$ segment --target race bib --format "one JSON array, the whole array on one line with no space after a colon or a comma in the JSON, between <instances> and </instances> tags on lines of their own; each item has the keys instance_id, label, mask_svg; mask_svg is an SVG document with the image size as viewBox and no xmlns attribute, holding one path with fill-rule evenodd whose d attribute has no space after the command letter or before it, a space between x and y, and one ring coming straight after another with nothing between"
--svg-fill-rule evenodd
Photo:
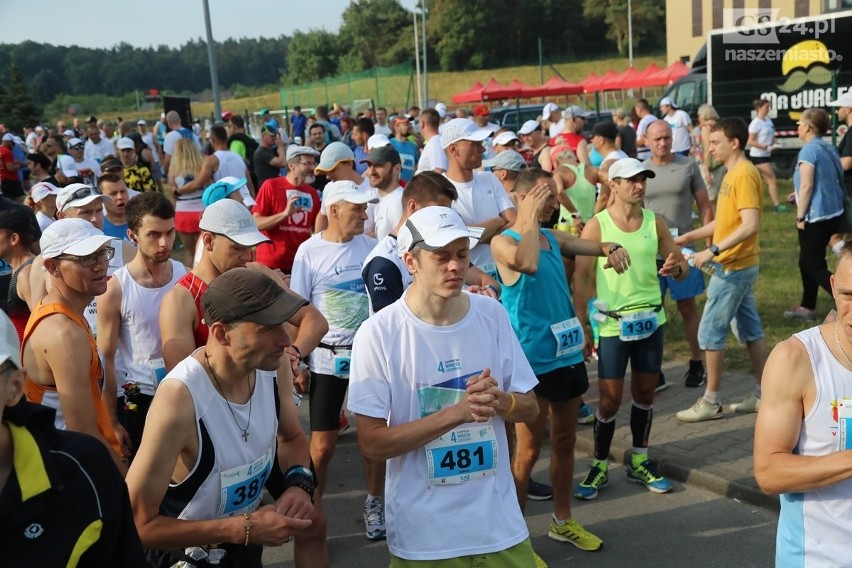
<instances>
[{"instance_id":1,"label":"race bib","mask_svg":"<svg viewBox=\"0 0 852 568\"><path fill-rule=\"evenodd\" d=\"M620 331L619 338L623 341L636 341L644 339L652 335L656 330L658 326L658 318L657 313L653 310L644 310L627 314L621 316L619 321L620 327Z\"/></svg>"},{"instance_id":2,"label":"race bib","mask_svg":"<svg viewBox=\"0 0 852 568\"><path fill-rule=\"evenodd\" d=\"M294 206L302 210L311 210L313 207L313 200L311 195L307 193L297 190L286 190L286 195L288 202L293 196L297 196Z\"/></svg>"},{"instance_id":3,"label":"race bib","mask_svg":"<svg viewBox=\"0 0 852 568\"><path fill-rule=\"evenodd\" d=\"M497 461L497 443L493 428L490 423L463 425L455 428L425 445L427 463L427 474L428 482L433 485L453 485L487 477L495 474Z\"/></svg>"},{"instance_id":4,"label":"race bib","mask_svg":"<svg viewBox=\"0 0 852 568\"><path fill-rule=\"evenodd\" d=\"M839 429L838 444L838 451L852 449L852 400L848 399L839 400L837 408Z\"/></svg>"},{"instance_id":5,"label":"race bib","mask_svg":"<svg viewBox=\"0 0 852 568\"><path fill-rule=\"evenodd\" d=\"M551 330L557 342L556 353L557 358L563 357L581 351L583 347L584 335L582 327L577 317L551 325Z\"/></svg>"},{"instance_id":6,"label":"race bib","mask_svg":"<svg viewBox=\"0 0 852 568\"><path fill-rule=\"evenodd\" d=\"M149 371L152 384L155 390L167 374L163 357L156 359L147 360L147 364Z\"/></svg>"},{"instance_id":7,"label":"race bib","mask_svg":"<svg viewBox=\"0 0 852 568\"><path fill-rule=\"evenodd\" d=\"M337 378L349 379L350 368L351 350L336 349L333 359L333 373Z\"/></svg>"},{"instance_id":8,"label":"race bib","mask_svg":"<svg viewBox=\"0 0 852 568\"><path fill-rule=\"evenodd\" d=\"M221 498L218 513L219 518L229 517L241 514L245 512L251 513L255 510L262 496L263 487L271 471L272 460L274 455L274 448L270 447L264 454L252 463L227 470L220 473Z\"/></svg>"}]
</instances>

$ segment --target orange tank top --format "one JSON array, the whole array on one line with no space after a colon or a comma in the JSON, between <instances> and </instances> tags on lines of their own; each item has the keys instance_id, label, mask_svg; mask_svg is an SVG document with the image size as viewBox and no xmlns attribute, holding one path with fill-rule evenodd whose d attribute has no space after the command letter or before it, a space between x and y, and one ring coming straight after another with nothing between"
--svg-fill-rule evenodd
<instances>
[{"instance_id":1,"label":"orange tank top","mask_svg":"<svg viewBox=\"0 0 852 568\"><path fill-rule=\"evenodd\" d=\"M90 347L91 362L89 368L89 378L90 394L95 410L97 428L101 435L117 454L121 457L121 448L113 429L106 405L102 396L104 381L104 372L96 342L87 323L81 316L73 312L65 305L61 303L46 303L44 299L39 302L28 321L23 336L21 346L21 359L23 360L24 348L32 333L43 319L54 314L61 314L67 317L87 333ZM57 415L56 422L57 428L65 429L65 422L62 414L57 390L55 385L50 386L37 383L27 375L24 386L24 392L27 400L56 409Z\"/></svg>"}]
</instances>

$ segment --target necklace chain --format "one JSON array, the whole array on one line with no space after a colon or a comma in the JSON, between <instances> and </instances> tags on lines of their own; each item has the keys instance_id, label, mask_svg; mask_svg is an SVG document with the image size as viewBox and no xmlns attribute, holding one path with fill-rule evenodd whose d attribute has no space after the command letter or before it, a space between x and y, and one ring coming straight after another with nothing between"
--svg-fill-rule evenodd
<instances>
[{"instance_id":1,"label":"necklace chain","mask_svg":"<svg viewBox=\"0 0 852 568\"><path fill-rule=\"evenodd\" d=\"M252 402L253 396L251 396L250 375L248 377L249 390L250 394L249 403L249 413L246 428L241 427L237 419L231 404L224 392L218 379L218 378L209 361L209 356L205 349L204 355L206 363L219 390L225 400L236 426L238 427L245 442L248 440L252 409Z\"/></svg>"},{"instance_id":2,"label":"necklace chain","mask_svg":"<svg viewBox=\"0 0 852 568\"><path fill-rule=\"evenodd\" d=\"M837 346L845 358L848 365L848 367L852 368L852 360L846 352L841 345L839 338L838 329L838 322L835 322L834 331L835 338Z\"/></svg>"}]
</instances>

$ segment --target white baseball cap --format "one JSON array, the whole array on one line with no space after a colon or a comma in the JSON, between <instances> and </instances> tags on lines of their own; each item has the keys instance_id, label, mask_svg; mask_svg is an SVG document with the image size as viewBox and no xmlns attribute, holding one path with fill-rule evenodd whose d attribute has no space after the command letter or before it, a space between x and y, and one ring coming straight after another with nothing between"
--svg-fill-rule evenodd
<instances>
[{"instance_id":1,"label":"white baseball cap","mask_svg":"<svg viewBox=\"0 0 852 568\"><path fill-rule=\"evenodd\" d=\"M127 137L122 137L117 141L116 146L119 150L126 149L135 149L135 144L131 138Z\"/></svg>"},{"instance_id":2,"label":"white baseball cap","mask_svg":"<svg viewBox=\"0 0 852 568\"><path fill-rule=\"evenodd\" d=\"M581 106L575 105L568 105L563 112L563 116L567 118L585 118L584 114L585 110Z\"/></svg>"},{"instance_id":3,"label":"white baseball cap","mask_svg":"<svg viewBox=\"0 0 852 568\"><path fill-rule=\"evenodd\" d=\"M660 101L659 105L660 107L665 106L669 106L675 109L679 108L677 104L669 97L665 97Z\"/></svg>"},{"instance_id":4,"label":"white baseball cap","mask_svg":"<svg viewBox=\"0 0 852 568\"><path fill-rule=\"evenodd\" d=\"M137 121L137 125L140 126L147 126L147 121L144 119L140 119Z\"/></svg>"},{"instance_id":5,"label":"white baseball cap","mask_svg":"<svg viewBox=\"0 0 852 568\"><path fill-rule=\"evenodd\" d=\"M530 134L536 130L540 128L540 124L534 120L527 120L521 127L518 132L519 135L526 135Z\"/></svg>"},{"instance_id":6,"label":"white baseball cap","mask_svg":"<svg viewBox=\"0 0 852 568\"><path fill-rule=\"evenodd\" d=\"M4 312L0 312L0 364L4 364L7 360L16 366L15 367L20 368L20 341L17 333L10 319Z\"/></svg>"},{"instance_id":7,"label":"white baseball cap","mask_svg":"<svg viewBox=\"0 0 852 568\"><path fill-rule=\"evenodd\" d=\"M51 183L42 181L33 185L30 191L30 195L33 201L37 203L41 201L49 195L58 195L60 189Z\"/></svg>"},{"instance_id":8,"label":"white baseball cap","mask_svg":"<svg viewBox=\"0 0 852 568\"><path fill-rule=\"evenodd\" d=\"M398 248L400 256L416 247L429 251L436 251L461 238L468 238L470 249L478 243L478 237L476 233L467 227L457 212L451 208L439 206L429 206L421 209L412 214L406 221L397 236Z\"/></svg>"},{"instance_id":9,"label":"white baseball cap","mask_svg":"<svg viewBox=\"0 0 852 568\"><path fill-rule=\"evenodd\" d=\"M379 200L376 193L367 191L360 188L354 182L347 180L342 180L331 182L324 187L322 201L324 210L331 205L340 201L346 201L355 204L377 203Z\"/></svg>"},{"instance_id":10,"label":"white baseball cap","mask_svg":"<svg viewBox=\"0 0 852 568\"><path fill-rule=\"evenodd\" d=\"M493 169L501 169L518 172L528 167L522 155L514 150L506 150L498 153L492 158L487 160L483 160L482 166Z\"/></svg>"},{"instance_id":11,"label":"white baseball cap","mask_svg":"<svg viewBox=\"0 0 852 568\"><path fill-rule=\"evenodd\" d=\"M493 141L494 145L506 145L514 141L519 141L518 137L515 133L510 131L506 131L501 133L495 137Z\"/></svg>"},{"instance_id":12,"label":"white baseball cap","mask_svg":"<svg viewBox=\"0 0 852 568\"><path fill-rule=\"evenodd\" d=\"M76 146L83 145L84 145L84 141L80 139L75 137L68 140L67 145L68 148L72 148Z\"/></svg>"},{"instance_id":13,"label":"white baseball cap","mask_svg":"<svg viewBox=\"0 0 852 568\"><path fill-rule=\"evenodd\" d=\"M75 183L60 189L57 198L57 207L59 211L64 211L71 208L78 207L83 207L98 199L113 201L110 196L105 195L96 187L80 183ZM76 176L76 169L74 174Z\"/></svg>"},{"instance_id":14,"label":"white baseball cap","mask_svg":"<svg viewBox=\"0 0 852 568\"><path fill-rule=\"evenodd\" d=\"M455 118L446 123L441 131L441 147L445 149L450 145L458 141L463 140L481 142L488 138L493 132L493 128L480 128L476 123L469 119L465 118Z\"/></svg>"},{"instance_id":15,"label":"white baseball cap","mask_svg":"<svg viewBox=\"0 0 852 568\"><path fill-rule=\"evenodd\" d=\"M551 114L556 111L560 110L559 106L554 103L548 103L543 107L542 114L542 119L549 120Z\"/></svg>"},{"instance_id":16,"label":"white baseball cap","mask_svg":"<svg viewBox=\"0 0 852 568\"><path fill-rule=\"evenodd\" d=\"M325 173L334 169L340 162L347 161L354 161L355 159L353 150L343 142L336 141L327 145L323 150L321 154L319 163L315 169L316 174Z\"/></svg>"},{"instance_id":17,"label":"white baseball cap","mask_svg":"<svg viewBox=\"0 0 852 568\"><path fill-rule=\"evenodd\" d=\"M70 129L66 129L62 134L62 136L72 138L76 136L76 133L72 130Z\"/></svg>"},{"instance_id":18,"label":"white baseball cap","mask_svg":"<svg viewBox=\"0 0 852 568\"><path fill-rule=\"evenodd\" d=\"M212 204L204 210L199 225L201 230L223 235L240 245L247 247L251 247L270 240L258 230L252 215L244 205L234 200L228 199L222 199Z\"/></svg>"},{"instance_id":19,"label":"white baseball cap","mask_svg":"<svg viewBox=\"0 0 852 568\"><path fill-rule=\"evenodd\" d=\"M11 133L6 132L2 137L2 141L5 142L7 141L14 142L14 135Z\"/></svg>"},{"instance_id":20,"label":"white baseball cap","mask_svg":"<svg viewBox=\"0 0 852 568\"><path fill-rule=\"evenodd\" d=\"M440 102L436 104L434 108L439 115L440 118L444 118L446 116L447 112L447 107L444 103Z\"/></svg>"},{"instance_id":21,"label":"white baseball cap","mask_svg":"<svg viewBox=\"0 0 852 568\"><path fill-rule=\"evenodd\" d=\"M105 235L87 220L74 218L63 218L52 223L43 231L40 242L42 258L49 259L65 254L77 256L86 256L94 253L104 245L113 240L111 236Z\"/></svg>"},{"instance_id":22,"label":"white baseball cap","mask_svg":"<svg viewBox=\"0 0 852 568\"><path fill-rule=\"evenodd\" d=\"M390 141L386 135L379 133L380 134L375 134L369 137L367 144L368 151L377 148L385 146L390 145Z\"/></svg>"},{"instance_id":23,"label":"white baseball cap","mask_svg":"<svg viewBox=\"0 0 852 568\"><path fill-rule=\"evenodd\" d=\"M72 156L66 155L60 155L57 159L57 168L64 176L69 177L73 177L78 175L76 164Z\"/></svg>"},{"instance_id":24,"label":"white baseball cap","mask_svg":"<svg viewBox=\"0 0 852 568\"><path fill-rule=\"evenodd\" d=\"M608 174L610 179L614 179L619 178L624 179L628 179L639 174L644 174L649 178L654 178L656 174L654 171L644 166L642 162L634 158L624 158L617 161L610 166Z\"/></svg>"},{"instance_id":25,"label":"white baseball cap","mask_svg":"<svg viewBox=\"0 0 852 568\"><path fill-rule=\"evenodd\" d=\"M849 90L835 100L828 103L828 106L835 107L852 107L852 90Z\"/></svg>"}]
</instances>

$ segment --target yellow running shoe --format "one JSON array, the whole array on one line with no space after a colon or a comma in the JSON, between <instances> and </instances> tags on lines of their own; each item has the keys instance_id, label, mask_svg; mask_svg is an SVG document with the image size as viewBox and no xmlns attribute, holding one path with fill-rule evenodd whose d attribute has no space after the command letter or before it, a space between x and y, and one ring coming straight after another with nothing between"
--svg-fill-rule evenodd
<instances>
[{"instance_id":1,"label":"yellow running shoe","mask_svg":"<svg viewBox=\"0 0 852 568\"><path fill-rule=\"evenodd\" d=\"M576 520L572 519L566 521L564 525L558 525L555 520L551 520L550 528L548 533L548 537L554 540L570 543L582 550L589 551L595 551L601 548L602 544L602 540L582 527Z\"/></svg>"}]
</instances>

